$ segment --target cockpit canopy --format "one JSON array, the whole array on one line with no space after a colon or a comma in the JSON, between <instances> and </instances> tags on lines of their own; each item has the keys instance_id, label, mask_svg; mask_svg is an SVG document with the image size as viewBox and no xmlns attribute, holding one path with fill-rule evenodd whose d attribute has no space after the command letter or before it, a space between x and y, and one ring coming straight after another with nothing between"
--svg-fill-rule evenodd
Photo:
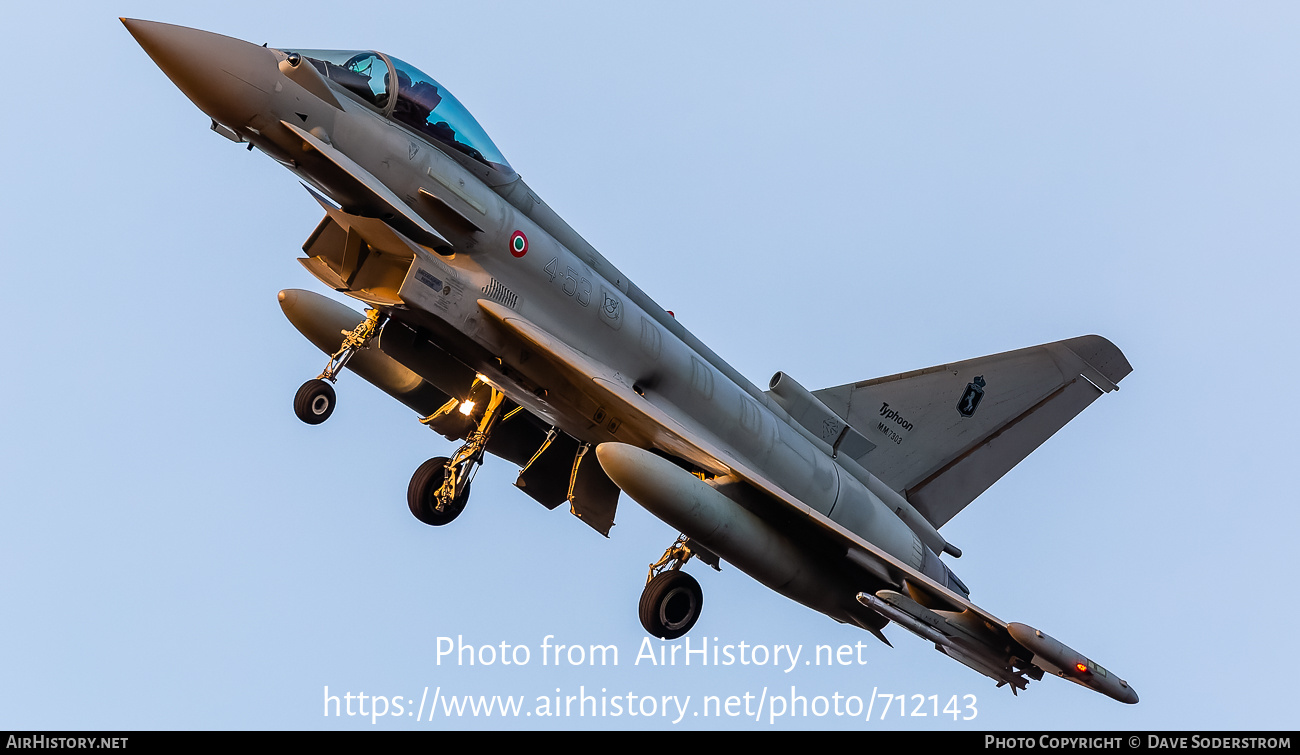
<instances>
[{"instance_id":1,"label":"cockpit canopy","mask_svg":"<svg viewBox=\"0 0 1300 755\"><path fill-rule=\"evenodd\" d=\"M493 169L510 174L514 171L480 125L455 97L433 78L402 60L371 51L311 50L293 50L309 61L325 77L336 83L351 95L390 118ZM396 93L392 92L395 69Z\"/></svg>"}]
</instances>

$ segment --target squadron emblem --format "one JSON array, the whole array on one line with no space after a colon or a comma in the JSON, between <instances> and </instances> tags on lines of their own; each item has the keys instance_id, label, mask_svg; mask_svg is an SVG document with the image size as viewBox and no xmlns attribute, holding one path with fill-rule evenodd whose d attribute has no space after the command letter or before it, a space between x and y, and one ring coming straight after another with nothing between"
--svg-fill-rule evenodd
<instances>
[{"instance_id":1,"label":"squadron emblem","mask_svg":"<svg viewBox=\"0 0 1300 755\"><path fill-rule=\"evenodd\" d=\"M598 309L601 322L615 330L621 330L623 319L623 308L621 299L602 286L600 304Z\"/></svg>"},{"instance_id":2,"label":"squadron emblem","mask_svg":"<svg viewBox=\"0 0 1300 755\"><path fill-rule=\"evenodd\" d=\"M964 417L972 417L984 396L986 383L982 376L978 376L966 386L965 391L956 406L958 412Z\"/></svg>"}]
</instances>

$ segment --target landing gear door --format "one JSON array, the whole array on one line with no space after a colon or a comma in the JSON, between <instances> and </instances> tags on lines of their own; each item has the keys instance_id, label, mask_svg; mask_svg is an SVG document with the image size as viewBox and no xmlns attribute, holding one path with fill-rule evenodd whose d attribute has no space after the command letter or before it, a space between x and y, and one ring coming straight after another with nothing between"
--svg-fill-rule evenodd
<instances>
[{"instance_id":1,"label":"landing gear door","mask_svg":"<svg viewBox=\"0 0 1300 755\"><path fill-rule=\"evenodd\" d=\"M606 537L614 522L618 497L620 490L608 477L596 459L594 448L588 445L580 448L574 462L568 498L574 515Z\"/></svg>"}]
</instances>

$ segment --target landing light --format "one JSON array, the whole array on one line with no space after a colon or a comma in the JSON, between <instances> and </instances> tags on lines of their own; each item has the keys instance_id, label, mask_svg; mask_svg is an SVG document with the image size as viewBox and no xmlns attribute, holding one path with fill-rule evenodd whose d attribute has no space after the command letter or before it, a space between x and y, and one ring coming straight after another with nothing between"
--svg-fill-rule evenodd
<instances>
[{"instance_id":1,"label":"landing light","mask_svg":"<svg viewBox=\"0 0 1300 755\"><path fill-rule=\"evenodd\" d=\"M467 399L460 404L459 410L462 415L469 416L472 412L476 402Z\"/></svg>"}]
</instances>

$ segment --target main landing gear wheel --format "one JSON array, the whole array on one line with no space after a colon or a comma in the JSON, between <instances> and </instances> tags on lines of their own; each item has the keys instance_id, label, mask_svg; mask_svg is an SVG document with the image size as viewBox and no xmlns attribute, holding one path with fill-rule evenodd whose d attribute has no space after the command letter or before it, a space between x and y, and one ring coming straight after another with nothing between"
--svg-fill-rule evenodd
<instances>
[{"instance_id":1,"label":"main landing gear wheel","mask_svg":"<svg viewBox=\"0 0 1300 755\"><path fill-rule=\"evenodd\" d=\"M676 639L686 634L698 620L702 607L702 590L696 580L688 573L676 570L662 572L647 583L640 600L639 617L643 626L651 635L667 640Z\"/></svg>"},{"instance_id":2,"label":"main landing gear wheel","mask_svg":"<svg viewBox=\"0 0 1300 755\"><path fill-rule=\"evenodd\" d=\"M336 405L336 394L333 387L326 380L314 379L306 382L298 389L294 402L294 410L297 417L305 423L312 425L323 423L332 413Z\"/></svg>"},{"instance_id":3,"label":"main landing gear wheel","mask_svg":"<svg viewBox=\"0 0 1300 755\"><path fill-rule=\"evenodd\" d=\"M412 514L423 523L433 526L440 526L450 523L464 510L469 497L470 485L466 484L459 494L439 512L437 491L446 483L448 457L435 457L423 463L413 475L408 487L408 505Z\"/></svg>"}]
</instances>

